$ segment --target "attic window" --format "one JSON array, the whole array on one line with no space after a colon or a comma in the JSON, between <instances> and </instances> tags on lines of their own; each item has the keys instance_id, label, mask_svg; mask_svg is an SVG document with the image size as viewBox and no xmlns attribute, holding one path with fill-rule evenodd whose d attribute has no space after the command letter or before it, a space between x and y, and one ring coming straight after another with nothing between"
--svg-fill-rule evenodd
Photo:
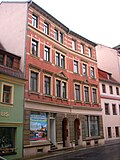
<instances>
[{"instance_id":1,"label":"attic window","mask_svg":"<svg viewBox=\"0 0 120 160\"><path fill-rule=\"evenodd\" d=\"M4 63L4 54L1 54L0 52L0 65L3 65Z\"/></svg>"},{"instance_id":2,"label":"attic window","mask_svg":"<svg viewBox=\"0 0 120 160\"><path fill-rule=\"evenodd\" d=\"M110 79L111 79L111 74L107 74L107 78Z\"/></svg>"}]
</instances>

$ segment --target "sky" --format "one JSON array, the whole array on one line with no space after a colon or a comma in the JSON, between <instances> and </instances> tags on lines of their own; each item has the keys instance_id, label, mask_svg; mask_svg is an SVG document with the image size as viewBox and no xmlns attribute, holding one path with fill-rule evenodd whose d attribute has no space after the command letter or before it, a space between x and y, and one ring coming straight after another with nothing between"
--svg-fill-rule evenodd
<instances>
[{"instance_id":1,"label":"sky","mask_svg":"<svg viewBox=\"0 0 120 160\"><path fill-rule=\"evenodd\" d=\"M32 0L45 10L71 30L84 37L96 43L106 45L104 46L112 47L116 46L120 44L120 0ZM16 1L14 0L2 0L5 1ZM19 1L21 0L16 0Z\"/></svg>"}]
</instances>

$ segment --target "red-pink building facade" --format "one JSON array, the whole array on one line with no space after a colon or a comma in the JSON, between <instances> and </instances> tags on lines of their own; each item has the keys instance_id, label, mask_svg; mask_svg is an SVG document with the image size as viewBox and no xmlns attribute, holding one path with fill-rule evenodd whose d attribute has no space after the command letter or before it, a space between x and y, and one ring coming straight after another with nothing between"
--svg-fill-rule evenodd
<instances>
[{"instance_id":1,"label":"red-pink building facade","mask_svg":"<svg viewBox=\"0 0 120 160\"><path fill-rule=\"evenodd\" d=\"M24 152L25 156L28 156L28 150L29 152L29 156L39 154L39 152L46 152L56 146L59 149L64 147L97 145L98 144L103 144L103 135L102 116L100 102L99 83L98 72L95 47L97 45L76 33L72 31L63 24L56 19L33 2L32 3L28 11L28 23L26 59L26 78L29 80L26 82L25 93L25 114L24 137Z\"/></svg>"}]
</instances>

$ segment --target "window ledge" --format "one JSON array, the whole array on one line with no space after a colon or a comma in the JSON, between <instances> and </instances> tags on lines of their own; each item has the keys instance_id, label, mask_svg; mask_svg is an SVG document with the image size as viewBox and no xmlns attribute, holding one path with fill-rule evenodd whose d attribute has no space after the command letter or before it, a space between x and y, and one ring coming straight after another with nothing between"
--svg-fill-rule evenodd
<instances>
[{"instance_id":1,"label":"window ledge","mask_svg":"<svg viewBox=\"0 0 120 160\"><path fill-rule=\"evenodd\" d=\"M0 104L2 104L6 106L12 106L14 105L10 103L0 102Z\"/></svg>"},{"instance_id":2,"label":"window ledge","mask_svg":"<svg viewBox=\"0 0 120 160\"><path fill-rule=\"evenodd\" d=\"M68 99L67 98L57 97L55 98L62 101L68 101Z\"/></svg>"},{"instance_id":3,"label":"window ledge","mask_svg":"<svg viewBox=\"0 0 120 160\"><path fill-rule=\"evenodd\" d=\"M30 55L34 58L39 59L41 58L38 56L36 56L31 53Z\"/></svg>"},{"instance_id":4,"label":"window ledge","mask_svg":"<svg viewBox=\"0 0 120 160\"><path fill-rule=\"evenodd\" d=\"M52 95L44 94L45 97L49 97L52 98L53 96Z\"/></svg>"},{"instance_id":5,"label":"window ledge","mask_svg":"<svg viewBox=\"0 0 120 160\"><path fill-rule=\"evenodd\" d=\"M45 63L52 64L52 62L45 60L44 61Z\"/></svg>"},{"instance_id":6,"label":"window ledge","mask_svg":"<svg viewBox=\"0 0 120 160\"><path fill-rule=\"evenodd\" d=\"M34 94L39 95L41 93L33 91L29 91L29 94Z\"/></svg>"},{"instance_id":7,"label":"window ledge","mask_svg":"<svg viewBox=\"0 0 120 160\"><path fill-rule=\"evenodd\" d=\"M76 103L82 103L82 101L78 100L73 101Z\"/></svg>"}]
</instances>

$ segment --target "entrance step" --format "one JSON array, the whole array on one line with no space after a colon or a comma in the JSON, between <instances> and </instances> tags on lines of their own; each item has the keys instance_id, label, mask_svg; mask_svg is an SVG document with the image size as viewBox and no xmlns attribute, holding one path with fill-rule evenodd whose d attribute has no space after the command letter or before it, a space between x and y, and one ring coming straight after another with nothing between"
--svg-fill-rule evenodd
<instances>
[{"instance_id":1,"label":"entrance step","mask_svg":"<svg viewBox=\"0 0 120 160\"><path fill-rule=\"evenodd\" d=\"M52 142L50 148L52 150L56 150L57 148Z\"/></svg>"}]
</instances>

